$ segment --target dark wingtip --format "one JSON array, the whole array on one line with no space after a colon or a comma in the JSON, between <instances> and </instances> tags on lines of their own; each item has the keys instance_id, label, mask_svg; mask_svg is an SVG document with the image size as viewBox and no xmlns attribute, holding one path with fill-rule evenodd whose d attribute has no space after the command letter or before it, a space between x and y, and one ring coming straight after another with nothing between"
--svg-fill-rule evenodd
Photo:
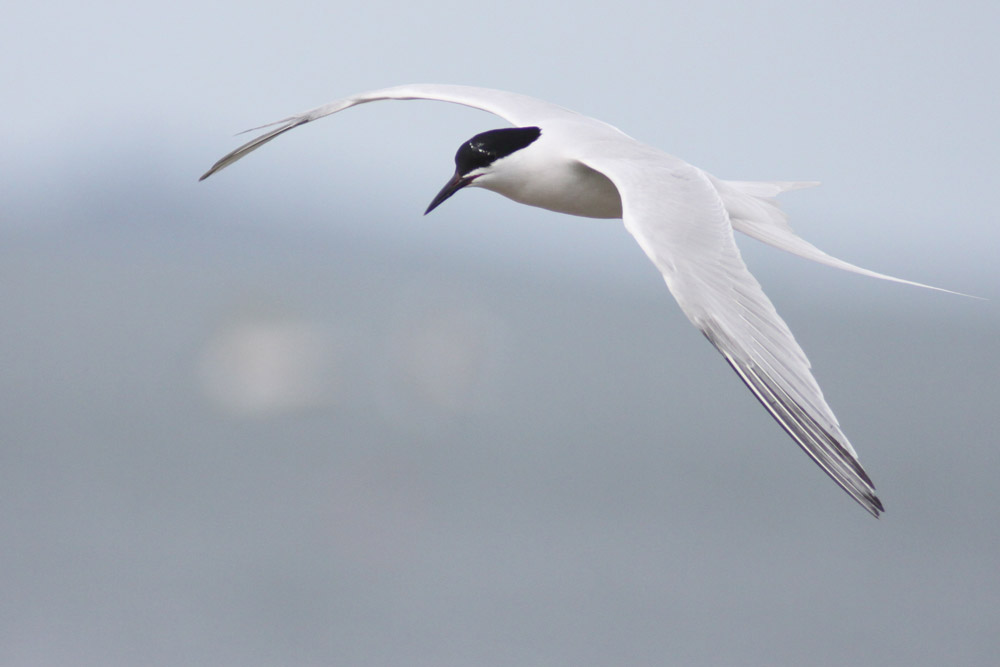
<instances>
[{"instance_id":1,"label":"dark wingtip","mask_svg":"<svg viewBox=\"0 0 1000 667\"><path fill-rule=\"evenodd\" d=\"M873 507L869 511L876 519L880 518L880 514L885 512L884 506L881 501L878 497L874 495L870 495L868 499Z\"/></svg>"},{"instance_id":2,"label":"dark wingtip","mask_svg":"<svg viewBox=\"0 0 1000 667\"><path fill-rule=\"evenodd\" d=\"M244 157L251 152L284 133L302 124L309 122L312 118L306 117L295 117L249 130L250 131L285 122L286 124L251 140L229 153L218 161L206 172L199 179L199 183L215 173Z\"/></svg>"},{"instance_id":3,"label":"dark wingtip","mask_svg":"<svg viewBox=\"0 0 1000 667\"><path fill-rule=\"evenodd\" d=\"M775 420L813 461L862 507L877 519L884 508L869 477L850 450L836 436L802 409L800 405L771 380L768 375L757 372L754 362L743 362L730 352L731 343L720 330L707 323L699 328L705 336L722 354L731 367ZM786 400L781 400L778 391L783 392Z\"/></svg>"},{"instance_id":4,"label":"dark wingtip","mask_svg":"<svg viewBox=\"0 0 1000 667\"><path fill-rule=\"evenodd\" d=\"M231 157L238 151L234 151L218 161L208 170L198 178L199 182L203 181L232 162Z\"/></svg>"}]
</instances>

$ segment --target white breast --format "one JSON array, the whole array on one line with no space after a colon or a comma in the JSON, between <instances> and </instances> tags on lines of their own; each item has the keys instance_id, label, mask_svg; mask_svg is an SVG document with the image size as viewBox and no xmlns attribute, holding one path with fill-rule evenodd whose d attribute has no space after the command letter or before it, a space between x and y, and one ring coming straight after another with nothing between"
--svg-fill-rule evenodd
<instances>
[{"instance_id":1,"label":"white breast","mask_svg":"<svg viewBox=\"0 0 1000 667\"><path fill-rule=\"evenodd\" d=\"M471 185L493 191L519 203L577 216L596 218L622 218L622 203L618 190L607 177L574 159L565 158L548 143L544 131L542 137L534 144L494 163L488 172L474 181Z\"/></svg>"}]
</instances>

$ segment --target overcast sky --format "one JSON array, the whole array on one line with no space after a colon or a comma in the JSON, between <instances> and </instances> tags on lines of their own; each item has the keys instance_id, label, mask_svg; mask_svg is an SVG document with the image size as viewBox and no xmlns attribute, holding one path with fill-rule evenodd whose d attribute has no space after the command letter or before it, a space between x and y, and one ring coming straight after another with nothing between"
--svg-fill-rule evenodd
<instances>
[{"instance_id":1,"label":"overcast sky","mask_svg":"<svg viewBox=\"0 0 1000 667\"><path fill-rule=\"evenodd\" d=\"M820 179L824 186L785 198L797 229L824 249L872 268L990 296L1000 238L992 193L998 177L1000 48L995 37L1000 11L995 2L830 2L403 3L399 2L181 3L17 3L0 26L0 67L5 127L4 190L9 198L53 198L128 180L187 198L224 197L240 191L283 208L308 200L335 225L338 206L380 206L406 222L358 233L418 239L421 226L410 225L450 173L452 152L464 137L503 124L483 113L430 102L369 106L291 134L214 180L197 186L193 178L237 143L232 133L354 92L408 82L449 82L495 87L531 94L606 120L725 179ZM527 245L543 255L563 245L568 259L591 265L614 260L616 250L604 252L608 232L588 231L566 245L573 223L550 214L523 210L493 195L475 193L434 214L489 221L451 239L463 253L525 253L525 230L540 227Z\"/></svg>"},{"instance_id":2,"label":"overcast sky","mask_svg":"<svg viewBox=\"0 0 1000 667\"><path fill-rule=\"evenodd\" d=\"M12 2L0 22L0 202L0 592L0 661L4 664L519 664L994 664L1000 594L996 428L1000 229L996 204L1000 106L1000 2L977 2L282 2ZM290 133L204 183L197 176L244 139L233 133L360 91L413 82L465 83L531 94L599 118L725 179L822 180L823 185L781 198L795 228L826 251L871 269L990 298L974 301L848 275L743 242L744 255L815 364L818 379L879 488L889 512L878 522L865 514L795 448L672 303L654 267L616 221L589 221L519 206L490 192L462 192L425 219L422 211L450 175L459 142L503 123L479 111L429 101L366 105Z\"/></svg>"}]
</instances>

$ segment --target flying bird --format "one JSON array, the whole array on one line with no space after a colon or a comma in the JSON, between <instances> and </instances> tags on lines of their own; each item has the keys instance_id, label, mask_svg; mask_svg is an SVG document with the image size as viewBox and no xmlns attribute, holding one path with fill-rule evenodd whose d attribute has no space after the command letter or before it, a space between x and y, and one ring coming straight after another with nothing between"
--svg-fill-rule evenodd
<instances>
[{"instance_id":1,"label":"flying bird","mask_svg":"<svg viewBox=\"0 0 1000 667\"><path fill-rule=\"evenodd\" d=\"M868 512L877 517L885 509L812 374L809 360L742 259L734 239L734 230L796 255L837 268L895 282L948 291L870 271L828 255L794 233L773 198L780 193L817 184L812 182L723 180L662 151L639 142L609 124L532 97L497 90L454 85L416 84L360 93L257 128L275 127L222 157L200 178L201 181L291 129L354 106L382 100L435 100L463 105L495 114L513 126L480 133L460 145L455 157L456 172L430 203L425 215L465 187L485 188L520 203L572 215L595 218L619 218L657 268L686 316L713 344L774 419L816 463Z\"/></svg>"}]
</instances>

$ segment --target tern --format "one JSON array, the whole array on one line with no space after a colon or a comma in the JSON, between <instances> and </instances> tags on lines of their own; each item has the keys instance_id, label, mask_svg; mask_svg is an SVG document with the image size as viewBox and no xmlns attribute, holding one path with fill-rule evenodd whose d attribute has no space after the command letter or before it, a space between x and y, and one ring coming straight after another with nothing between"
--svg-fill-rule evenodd
<instances>
[{"instance_id":1,"label":"tern","mask_svg":"<svg viewBox=\"0 0 1000 667\"><path fill-rule=\"evenodd\" d=\"M413 84L360 93L251 130L275 127L224 156L201 177L201 181L295 127L358 105L385 100L432 100L459 104L495 114L513 126L479 133L461 145L455 156L456 172L426 208L425 216L464 187L486 188L519 203L577 216L623 220L624 226L657 268L686 316L711 342L775 420L813 460L853 498L876 518L885 509L812 374L809 360L742 259L734 238L734 230L809 260L872 277L948 292L942 289L870 271L828 255L794 233L773 198L783 192L811 186L816 182L721 180L680 159L636 140L609 124L529 96L485 88L436 84Z\"/></svg>"}]
</instances>

